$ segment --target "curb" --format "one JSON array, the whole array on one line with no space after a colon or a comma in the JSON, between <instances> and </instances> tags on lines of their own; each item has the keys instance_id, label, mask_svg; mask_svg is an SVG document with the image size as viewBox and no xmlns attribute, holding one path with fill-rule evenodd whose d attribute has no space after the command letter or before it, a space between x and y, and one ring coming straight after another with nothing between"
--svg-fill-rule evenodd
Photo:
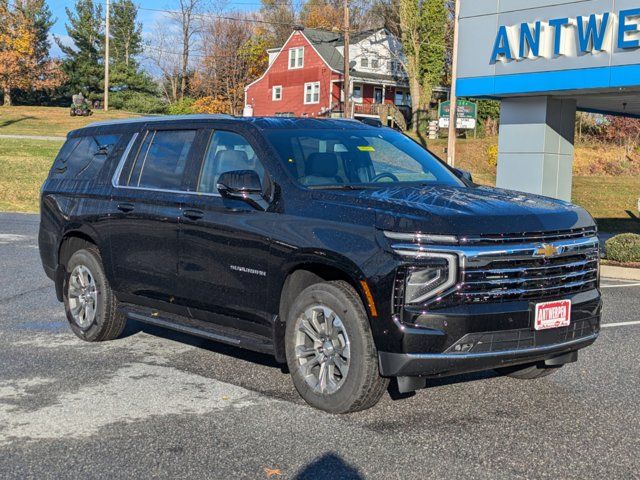
<instances>
[{"instance_id":1,"label":"curb","mask_svg":"<svg viewBox=\"0 0 640 480\"><path fill-rule=\"evenodd\" d=\"M615 266L605 265L600 265L600 273L601 277L606 278L612 279L625 280L640 281L640 269L634 268L628 268Z\"/></svg>"}]
</instances>

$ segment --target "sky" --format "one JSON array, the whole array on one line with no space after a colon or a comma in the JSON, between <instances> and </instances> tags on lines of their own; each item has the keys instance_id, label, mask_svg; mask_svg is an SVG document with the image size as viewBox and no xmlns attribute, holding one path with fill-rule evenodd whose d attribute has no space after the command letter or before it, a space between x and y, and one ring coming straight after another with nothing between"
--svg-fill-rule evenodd
<instances>
[{"instance_id":1,"label":"sky","mask_svg":"<svg viewBox=\"0 0 640 480\"><path fill-rule=\"evenodd\" d=\"M63 43L68 44L69 43L65 25L67 18L65 7L74 8L75 1L71 0L46 0L56 21L50 32L52 36L60 38ZM166 15L160 12L149 11L145 10L139 10L138 17L138 21L142 23L143 27L143 34L149 34L159 22L161 24L167 22ZM178 0L134 0L135 4L142 8L158 9L165 10L176 10L178 6ZM224 11L246 11L257 10L260 5L260 0L229 0L224 3ZM51 41L51 55L54 57L61 57L61 51L52 37ZM210 4L221 5L224 0L210 0Z\"/></svg>"}]
</instances>

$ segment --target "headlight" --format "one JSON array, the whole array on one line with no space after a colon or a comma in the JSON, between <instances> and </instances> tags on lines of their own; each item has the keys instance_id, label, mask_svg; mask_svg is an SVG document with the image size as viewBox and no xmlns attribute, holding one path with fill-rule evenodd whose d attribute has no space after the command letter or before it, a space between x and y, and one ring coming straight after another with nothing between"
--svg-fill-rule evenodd
<instances>
[{"instance_id":1,"label":"headlight","mask_svg":"<svg viewBox=\"0 0 640 480\"><path fill-rule=\"evenodd\" d=\"M422 303L428 299L437 296L456 284L457 273L456 256L452 254L438 253L428 253L424 252L421 258L425 258L425 265L411 270L407 273L405 287L405 303L410 304Z\"/></svg>"}]
</instances>

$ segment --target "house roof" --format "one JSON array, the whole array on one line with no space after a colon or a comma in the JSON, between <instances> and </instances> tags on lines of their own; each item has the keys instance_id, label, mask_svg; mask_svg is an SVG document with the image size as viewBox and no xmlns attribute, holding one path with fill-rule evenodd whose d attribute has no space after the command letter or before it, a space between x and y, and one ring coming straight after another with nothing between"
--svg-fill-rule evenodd
<instances>
[{"instance_id":1,"label":"house roof","mask_svg":"<svg viewBox=\"0 0 640 480\"><path fill-rule=\"evenodd\" d=\"M334 32L306 28L302 31L305 36L313 45L325 62L334 70L341 72L344 70L344 56L338 51L337 47L343 44L343 40L342 35Z\"/></svg>"},{"instance_id":2,"label":"house roof","mask_svg":"<svg viewBox=\"0 0 640 480\"><path fill-rule=\"evenodd\" d=\"M337 72L344 73L344 59L343 54L337 48L343 46L343 35L340 33L309 28L305 28L302 32L330 68ZM363 71L352 70L351 75L359 79L374 80L392 83L407 83L407 79L399 75L389 75ZM382 30L378 28L359 32L351 36L351 43L357 43Z\"/></svg>"}]
</instances>

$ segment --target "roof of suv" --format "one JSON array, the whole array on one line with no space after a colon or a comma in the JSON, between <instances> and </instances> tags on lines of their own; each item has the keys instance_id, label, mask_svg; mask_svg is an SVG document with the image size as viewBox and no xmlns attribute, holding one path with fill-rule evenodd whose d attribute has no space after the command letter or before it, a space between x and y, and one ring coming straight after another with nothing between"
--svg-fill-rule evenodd
<instances>
[{"instance_id":1,"label":"roof of suv","mask_svg":"<svg viewBox=\"0 0 640 480\"><path fill-rule=\"evenodd\" d=\"M93 123L84 128L91 128L118 125L132 125L159 122L189 122L226 121L250 124L261 130L272 129L344 129L356 127L360 129L376 128L351 119L328 119L285 117L236 117L228 115L216 115L199 114L195 115L156 116L150 117L138 117L100 122Z\"/></svg>"}]
</instances>

